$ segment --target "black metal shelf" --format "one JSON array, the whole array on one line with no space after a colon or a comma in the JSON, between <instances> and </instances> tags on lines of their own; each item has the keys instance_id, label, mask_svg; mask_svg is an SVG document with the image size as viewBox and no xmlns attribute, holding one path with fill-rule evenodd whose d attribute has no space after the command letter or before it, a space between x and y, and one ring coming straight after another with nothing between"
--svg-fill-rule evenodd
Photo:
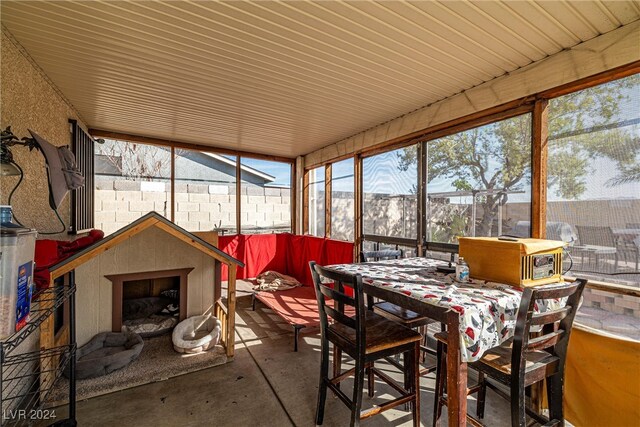
<instances>
[{"instance_id":1,"label":"black metal shelf","mask_svg":"<svg viewBox=\"0 0 640 427\"><path fill-rule=\"evenodd\" d=\"M71 271L69 275L68 285L60 284L38 292L32 298L29 322L21 329L0 343L0 407L2 414L0 426L27 426L49 424L71 426L76 425L75 416L75 359L76 355L75 328L75 272ZM21 353L15 350L67 301L69 302L69 337L68 344L52 348ZM70 380L69 401L69 419L60 420L41 418L41 415L49 410L43 409L48 395L66 370Z\"/></svg>"},{"instance_id":2,"label":"black metal shelf","mask_svg":"<svg viewBox=\"0 0 640 427\"><path fill-rule=\"evenodd\" d=\"M3 392L6 397L3 396L3 425L10 426L26 425L30 422L27 411L23 417L16 412L12 413L6 408L10 407L19 408L29 408L28 411L33 411L33 408L40 408L46 401L48 395L69 364L71 358L75 356L75 345L65 345L56 348L20 354L6 358L3 367Z\"/></svg>"},{"instance_id":3,"label":"black metal shelf","mask_svg":"<svg viewBox=\"0 0 640 427\"><path fill-rule=\"evenodd\" d=\"M59 307L76 291L76 286L69 286L59 285L37 292L32 298L32 304L30 312L30 320L23 328L6 339L2 343L2 352L3 359L16 348L50 316Z\"/></svg>"}]
</instances>

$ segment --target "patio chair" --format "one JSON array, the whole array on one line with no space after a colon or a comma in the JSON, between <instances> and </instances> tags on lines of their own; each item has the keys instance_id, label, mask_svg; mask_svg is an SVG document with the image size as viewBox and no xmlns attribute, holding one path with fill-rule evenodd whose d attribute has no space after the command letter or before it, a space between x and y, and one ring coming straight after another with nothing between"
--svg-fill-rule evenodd
<instances>
[{"instance_id":1,"label":"patio chair","mask_svg":"<svg viewBox=\"0 0 640 427\"><path fill-rule=\"evenodd\" d=\"M563 394L564 374L567 349L575 315L587 281L582 278L570 284L565 283L535 287L529 287L524 289L517 316L514 336L499 346L489 350L476 362L469 362L469 366L480 372L478 385L469 389L468 394L478 392L476 415L480 418L484 417L486 387L491 387L497 394L511 401L511 426L526 427L526 413L543 425L564 425L563 402ZM438 341L438 365L434 405L434 427L438 423L443 405L448 404L445 395L447 332L435 334ZM549 420L525 406L525 388L546 379L547 397L549 409ZM567 298L566 304L560 308L540 313L534 313L534 305L541 306L541 300L557 299ZM510 395L505 394L493 381L509 387ZM535 337L530 335L531 327L542 328ZM474 425L481 425L480 421L468 415Z\"/></svg>"},{"instance_id":2,"label":"patio chair","mask_svg":"<svg viewBox=\"0 0 640 427\"><path fill-rule=\"evenodd\" d=\"M640 263L640 248L637 242L638 235L635 233L616 233L616 248L617 252L621 258L625 261L635 261L635 271L638 271Z\"/></svg>"},{"instance_id":3,"label":"patio chair","mask_svg":"<svg viewBox=\"0 0 640 427\"><path fill-rule=\"evenodd\" d=\"M317 297L321 326L321 366L315 425L321 425L323 421L327 389L331 389L351 410L351 426L359 425L360 420L375 415L399 405L410 403L412 412L414 426L420 426L420 391L418 369L421 335L413 330L386 319L366 309L361 276L336 272L317 265L312 261L310 265ZM362 405L365 370L377 376L400 393L400 397L365 411L361 410ZM377 370L373 364L377 360L404 352L405 387L401 386L384 373ZM355 360L355 367L344 372L335 369L341 359L343 351ZM352 399L340 389L340 382L352 375L355 376ZM334 345L334 378L329 377L329 342ZM344 314L345 306L353 308L356 316L349 317ZM336 302L335 309L326 304L326 297ZM350 288L354 296L349 296L344 287Z\"/></svg>"},{"instance_id":4,"label":"patio chair","mask_svg":"<svg viewBox=\"0 0 640 427\"><path fill-rule=\"evenodd\" d=\"M584 262L584 254L588 255L589 263L591 260L591 254L595 256L596 269L598 266L601 255L613 255L615 260L614 269L617 269L618 263L618 257L616 239L610 226L585 226L575 225L578 235L579 244L573 246L573 250L581 252L582 258L582 262Z\"/></svg>"},{"instance_id":5,"label":"patio chair","mask_svg":"<svg viewBox=\"0 0 640 427\"><path fill-rule=\"evenodd\" d=\"M368 309L381 316L410 328L418 330L422 334L423 338L421 345L421 362L426 362L426 352L435 356L435 351L427 347L427 326L437 322L434 320L389 302L383 301L376 302L373 297L367 295L367 303ZM403 258L403 251L399 249L395 250L364 251L360 252L360 262L367 262ZM426 375L435 371L437 365L433 364L425 367L421 369L420 375ZM389 358L387 361L401 370L397 360Z\"/></svg>"}]
</instances>

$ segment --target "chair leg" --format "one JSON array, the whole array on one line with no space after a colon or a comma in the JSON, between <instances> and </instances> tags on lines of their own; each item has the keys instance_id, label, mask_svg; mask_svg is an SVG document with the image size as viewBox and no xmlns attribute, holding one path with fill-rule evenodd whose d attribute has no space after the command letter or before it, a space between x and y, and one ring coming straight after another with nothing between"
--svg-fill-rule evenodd
<instances>
[{"instance_id":1,"label":"chair leg","mask_svg":"<svg viewBox=\"0 0 640 427\"><path fill-rule=\"evenodd\" d=\"M561 426L564 426L563 401L563 381L562 374L556 374L546 379L548 403L549 409L549 420L557 420Z\"/></svg>"},{"instance_id":2,"label":"chair leg","mask_svg":"<svg viewBox=\"0 0 640 427\"><path fill-rule=\"evenodd\" d=\"M298 350L298 345L299 331L305 326L297 325L293 325L294 333L294 352L297 352Z\"/></svg>"},{"instance_id":3,"label":"chair leg","mask_svg":"<svg viewBox=\"0 0 640 427\"><path fill-rule=\"evenodd\" d=\"M442 343L438 341L437 344L437 354L436 377L436 382L434 396L433 427L438 427L442 411L442 406L441 399L444 394L447 374L446 367L446 354Z\"/></svg>"},{"instance_id":4,"label":"chair leg","mask_svg":"<svg viewBox=\"0 0 640 427\"><path fill-rule=\"evenodd\" d=\"M409 358L408 363L411 368L412 380L413 378L411 390L414 394L414 399L412 403L412 407L413 427L420 427L420 367L419 362L421 354L420 343L416 342L414 347L413 356Z\"/></svg>"},{"instance_id":5,"label":"chair leg","mask_svg":"<svg viewBox=\"0 0 640 427\"><path fill-rule=\"evenodd\" d=\"M480 386L478 393L477 401L476 414L479 419L484 419L484 414L486 398L486 381L485 376L483 372L479 372L478 379L478 383Z\"/></svg>"},{"instance_id":6,"label":"chair leg","mask_svg":"<svg viewBox=\"0 0 640 427\"><path fill-rule=\"evenodd\" d=\"M522 384L512 384L510 392L511 406L511 423L512 427L526 427L525 397L525 388Z\"/></svg>"},{"instance_id":7,"label":"chair leg","mask_svg":"<svg viewBox=\"0 0 640 427\"><path fill-rule=\"evenodd\" d=\"M256 301L257 299L254 292L252 295L252 311L255 311L256 309Z\"/></svg>"},{"instance_id":8,"label":"chair leg","mask_svg":"<svg viewBox=\"0 0 640 427\"><path fill-rule=\"evenodd\" d=\"M420 334L421 332L422 336L421 344L426 348L428 343L427 338L428 326L422 326L420 329ZM425 364L426 360L426 351L422 351L420 355L420 362Z\"/></svg>"},{"instance_id":9,"label":"chair leg","mask_svg":"<svg viewBox=\"0 0 640 427\"><path fill-rule=\"evenodd\" d=\"M371 399L374 395L374 393L375 381L373 371L373 363L371 363L371 364L367 366L366 371L368 387L368 395Z\"/></svg>"},{"instance_id":10,"label":"chair leg","mask_svg":"<svg viewBox=\"0 0 640 427\"><path fill-rule=\"evenodd\" d=\"M356 359L355 368L354 389L352 403L351 424L350 422L351 427L359 426L362 403L363 390L364 384L364 373L365 367L363 361Z\"/></svg>"},{"instance_id":11,"label":"chair leg","mask_svg":"<svg viewBox=\"0 0 640 427\"><path fill-rule=\"evenodd\" d=\"M342 350L336 346L334 347L333 376L334 378L338 376L341 372ZM336 388L340 388L340 383L336 384Z\"/></svg>"},{"instance_id":12,"label":"chair leg","mask_svg":"<svg viewBox=\"0 0 640 427\"><path fill-rule=\"evenodd\" d=\"M323 341L321 345L321 363L320 376L316 414L316 425L321 425L323 422L325 402L326 402L327 388L329 368L329 347L327 341L326 343L323 337Z\"/></svg>"}]
</instances>

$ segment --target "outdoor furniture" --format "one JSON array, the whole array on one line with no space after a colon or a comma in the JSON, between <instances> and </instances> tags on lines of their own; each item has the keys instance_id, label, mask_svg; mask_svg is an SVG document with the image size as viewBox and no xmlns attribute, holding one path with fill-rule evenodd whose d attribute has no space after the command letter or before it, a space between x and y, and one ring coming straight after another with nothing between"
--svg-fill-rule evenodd
<instances>
[{"instance_id":1,"label":"outdoor furniture","mask_svg":"<svg viewBox=\"0 0 640 427\"><path fill-rule=\"evenodd\" d=\"M568 223L564 222L554 222L550 221L546 223L546 238L552 240L564 241L571 245L577 238L576 234ZM531 230L530 221L518 221L508 235L516 237L531 237Z\"/></svg>"},{"instance_id":2,"label":"outdoor furniture","mask_svg":"<svg viewBox=\"0 0 640 427\"><path fill-rule=\"evenodd\" d=\"M520 304L517 317L514 336L500 345L485 352L482 359L469 364L480 373L478 386L469 389L469 394L478 392L477 416L483 419L485 406L486 388L488 386L511 401L511 426L526 427L526 413L530 414L536 421L546 425L564 424L563 403L563 394L564 372L567 350L574 318L578 308L581 296L587 281L581 278L570 284L558 284L525 288ZM448 336L446 332L436 333L438 341L438 369L434 399L434 425L438 424L442 406L448 404L445 396L446 358ZM525 407L525 388L546 379L549 410L549 420ZM534 305L541 304L545 300L566 298L566 305L541 313L534 312ZM489 378L510 387L510 395L506 396ZM533 326L533 331L542 330L534 336L529 336Z\"/></svg>"},{"instance_id":3,"label":"outdoor furniture","mask_svg":"<svg viewBox=\"0 0 640 427\"><path fill-rule=\"evenodd\" d=\"M289 290L273 291L255 291L252 295L252 307L255 312L257 299L265 304L293 328L294 336L294 351L298 351L298 339L301 328L317 327L320 323L315 292L308 264L312 259L322 265L343 262L353 262L353 243L311 236L301 236L288 233L275 234L249 235L241 234L218 237L220 250L244 262L244 267L237 269L237 279L254 278L268 270L274 271L294 277L304 285ZM221 275L224 281L227 273L223 270Z\"/></svg>"},{"instance_id":4,"label":"outdoor furniture","mask_svg":"<svg viewBox=\"0 0 640 427\"><path fill-rule=\"evenodd\" d=\"M373 296L367 295L367 303L368 309L381 316L401 324L412 329L416 329L421 333L423 337L421 345L421 360L423 363L426 359L425 353L435 354L435 352L427 347L427 326L437 322L427 317L422 316L412 311L386 301L382 301L374 302ZM364 251L360 252L360 261L364 263L368 262L392 259L399 259L403 258L403 251L399 249L395 250ZM421 369L420 375L426 375L436 370L436 365L431 365ZM398 362L394 359L389 358L388 362L399 368Z\"/></svg>"},{"instance_id":5,"label":"outdoor furniture","mask_svg":"<svg viewBox=\"0 0 640 427\"><path fill-rule=\"evenodd\" d=\"M172 340L174 348L177 352L192 354L204 352L214 347L219 342L221 330L221 323L215 316L208 315L190 317L179 323L174 329L172 335Z\"/></svg>"},{"instance_id":6,"label":"outdoor furniture","mask_svg":"<svg viewBox=\"0 0 640 427\"><path fill-rule=\"evenodd\" d=\"M625 261L629 260L631 261L635 261L635 271L638 271L640 262L640 223L639 226L635 228L615 229L612 230L616 238L616 249L621 258ZM634 224L626 224L628 226Z\"/></svg>"},{"instance_id":7,"label":"outdoor furniture","mask_svg":"<svg viewBox=\"0 0 640 427\"><path fill-rule=\"evenodd\" d=\"M615 262L614 269L617 269L618 263L618 255L616 245L616 239L611 228L607 226L584 226L576 225L575 227L578 233L579 245L574 245L573 250L579 251L582 255L581 259L584 263L584 254L588 255L589 261L591 260L591 255L595 255L596 269L598 266L601 255L614 255Z\"/></svg>"},{"instance_id":8,"label":"outdoor furniture","mask_svg":"<svg viewBox=\"0 0 640 427\"><path fill-rule=\"evenodd\" d=\"M364 292L440 321L447 327L448 335L447 350L447 387L449 391L448 420L451 426L464 425L466 419L467 363L479 360L486 351L501 344L512 335L522 291L510 286L471 279L463 283L456 282L453 274L439 273L437 266L446 266L446 262L427 258L406 258L399 260L390 260L367 264L348 264L327 266L333 270L362 275ZM540 312L556 308L551 302L537 306Z\"/></svg>"},{"instance_id":9,"label":"outdoor furniture","mask_svg":"<svg viewBox=\"0 0 640 427\"><path fill-rule=\"evenodd\" d=\"M414 426L420 426L420 409L419 362L421 335L413 330L386 319L366 309L364 298L362 277L333 271L310 262L310 268L313 276L321 322L321 362L320 379L316 415L316 426L323 423L324 411L327 389L331 389L351 410L351 426L359 425L360 420L406 403L411 405ZM384 404L361 412L364 385L365 369L371 374L376 375L400 393L400 397ZM403 388L385 374L373 367L376 360L404 352L405 387ZM340 388L340 382L352 375L355 375L353 397L349 398ZM355 360L355 367L343 373L340 369L342 350ZM332 379L329 375L329 342L334 344L334 375ZM345 316L345 306L351 307L356 312L354 317ZM326 298L330 298L336 303L334 308L328 305Z\"/></svg>"}]
</instances>

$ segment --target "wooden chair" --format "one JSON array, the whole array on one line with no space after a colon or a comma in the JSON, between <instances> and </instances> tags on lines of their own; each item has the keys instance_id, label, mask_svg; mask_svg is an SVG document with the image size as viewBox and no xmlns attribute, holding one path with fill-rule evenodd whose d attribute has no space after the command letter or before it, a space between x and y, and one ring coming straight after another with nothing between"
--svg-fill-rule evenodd
<instances>
[{"instance_id":1,"label":"wooden chair","mask_svg":"<svg viewBox=\"0 0 640 427\"><path fill-rule=\"evenodd\" d=\"M369 310L373 310L377 314L381 316L410 328L415 329L422 333L423 337L421 345L421 362L426 362L426 352L435 355L433 350L427 347L427 326L437 322L434 320L389 302L383 301L375 302L372 296L367 296L367 303ZM403 250L381 250L377 251L360 252L360 262L368 262L393 259L401 259L403 256ZM420 375L426 375L436 370L436 364L421 369ZM397 361L390 359L388 362L399 368Z\"/></svg>"},{"instance_id":2,"label":"wooden chair","mask_svg":"<svg viewBox=\"0 0 640 427\"><path fill-rule=\"evenodd\" d=\"M511 426L526 427L526 414L545 425L564 425L563 404L563 389L566 354L574 318L587 280L579 279L570 284L558 284L525 288L517 316L514 337L499 346L487 351L480 360L468 364L479 372L479 381L477 386L469 389L468 394L478 392L477 410L476 416L483 419L487 386L511 401ZM447 333L436 333L438 341L438 366L434 406L434 426L438 424L443 405L446 405L447 399L444 395L446 382L446 353ZM525 406L525 388L546 379L549 414L549 420ZM534 313L534 305L543 299L567 298L566 304L561 308L541 313ZM489 380L494 380L510 388L509 396ZM470 422L475 425L482 425L479 420L467 415ZM541 328L541 332L530 335L531 327Z\"/></svg>"},{"instance_id":3,"label":"wooden chair","mask_svg":"<svg viewBox=\"0 0 640 427\"><path fill-rule=\"evenodd\" d=\"M360 420L377 414L394 407L408 403L411 405L414 426L420 426L420 392L418 371L421 335L413 330L386 319L366 309L361 276L336 272L309 262L316 291L320 316L321 332L321 362L320 379L316 415L316 425L322 425L327 389L331 389L351 410L351 426L359 425ZM400 393L400 397L365 411L361 410L362 405L365 370L372 374L376 375ZM398 384L384 373L377 370L373 365L376 360L404 352L405 388ZM355 368L342 372L337 368L343 351L355 360ZM352 375L355 375L353 395L350 399L340 388L340 382ZM329 377L329 342L334 345L334 378ZM355 311L355 316L349 317L344 314L345 306L352 307ZM326 297L333 300L335 308L326 304Z\"/></svg>"}]
</instances>

